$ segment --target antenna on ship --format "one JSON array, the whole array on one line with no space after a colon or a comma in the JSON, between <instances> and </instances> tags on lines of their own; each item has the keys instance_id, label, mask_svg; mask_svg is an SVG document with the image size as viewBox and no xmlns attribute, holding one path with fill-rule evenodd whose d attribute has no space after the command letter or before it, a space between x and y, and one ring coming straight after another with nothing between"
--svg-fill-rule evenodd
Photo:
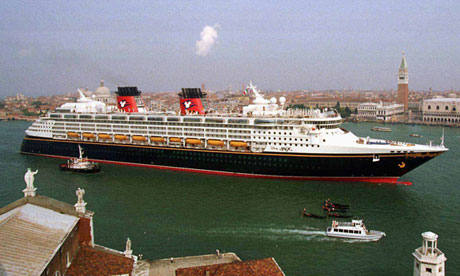
<instances>
[{"instance_id":1,"label":"antenna on ship","mask_svg":"<svg viewBox=\"0 0 460 276\"><path fill-rule=\"evenodd\" d=\"M444 147L444 127L442 130L441 142L441 146Z\"/></svg>"},{"instance_id":2,"label":"antenna on ship","mask_svg":"<svg viewBox=\"0 0 460 276\"><path fill-rule=\"evenodd\" d=\"M79 152L79 158L82 159L83 157L84 152L81 146L79 145L81 144L78 144Z\"/></svg>"},{"instance_id":3,"label":"antenna on ship","mask_svg":"<svg viewBox=\"0 0 460 276\"><path fill-rule=\"evenodd\" d=\"M86 96L84 94L81 90L81 89L76 90L78 91L80 97L79 100L87 100Z\"/></svg>"}]
</instances>

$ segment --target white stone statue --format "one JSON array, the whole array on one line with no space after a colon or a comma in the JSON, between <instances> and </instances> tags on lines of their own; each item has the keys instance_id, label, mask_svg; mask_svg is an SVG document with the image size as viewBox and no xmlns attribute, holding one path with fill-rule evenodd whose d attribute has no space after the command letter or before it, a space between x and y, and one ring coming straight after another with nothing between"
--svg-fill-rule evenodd
<instances>
[{"instance_id":1,"label":"white stone statue","mask_svg":"<svg viewBox=\"0 0 460 276\"><path fill-rule=\"evenodd\" d=\"M77 199L77 203L73 206L75 206L77 212L80 213L85 214L86 212L86 204L87 204L83 199L83 195L85 194L85 190L80 188L79 187L76 191Z\"/></svg>"},{"instance_id":2,"label":"white stone statue","mask_svg":"<svg viewBox=\"0 0 460 276\"><path fill-rule=\"evenodd\" d=\"M77 198L77 203L81 204L84 203L83 197L85 193L85 190L80 188L79 187L76 191L76 193L78 200Z\"/></svg>"},{"instance_id":3,"label":"white stone statue","mask_svg":"<svg viewBox=\"0 0 460 276\"><path fill-rule=\"evenodd\" d=\"M34 182L34 175L38 173L38 171L37 169L34 173L29 167L28 169L24 176L24 179L26 183L26 187L23 191L24 195L24 197L34 197L36 194L37 187L36 189L33 184Z\"/></svg>"},{"instance_id":4,"label":"white stone statue","mask_svg":"<svg viewBox=\"0 0 460 276\"><path fill-rule=\"evenodd\" d=\"M130 251L131 249L131 241L128 236L126 244L126 251Z\"/></svg>"},{"instance_id":5,"label":"white stone statue","mask_svg":"<svg viewBox=\"0 0 460 276\"><path fill-rule=\"evenodd\" d=\"M132 257L132 252L133 252L131 248L131 241L128 236L126 243L126 250L124 252L125 257L130 258Z\"/></svg>"},{"instance_id":6,"label":"white stone statue","mask_svg":"<svg viewBox=\"0 0 460 276\"><path fill-rule=\"evenodd\" d=\"M38 170L34 171L36 172L31 171L31 168L28 168L27 171L24 176L24 179L26 183L26 187L30 189L32 189L35 187L33 186L34 180L34 175L38 173Z\"/></svg>"}]
</instances>

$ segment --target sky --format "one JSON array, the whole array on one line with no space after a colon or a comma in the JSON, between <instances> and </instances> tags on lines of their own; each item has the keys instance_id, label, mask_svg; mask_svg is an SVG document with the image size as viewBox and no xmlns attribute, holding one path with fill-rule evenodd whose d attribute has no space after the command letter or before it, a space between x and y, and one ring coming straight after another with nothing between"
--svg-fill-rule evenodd
<instances>
[{"instance_id":1,"label":"sky","mask_svg":"<svg viewBox=\"0 0 460 276\"><path fill-rule=\"evenodd\" d=\"M119 86L137 85L144 92L178 91L183 87L200 87L203 82L209 90L238 89L251 80L260 88L266 90L343 89L382 90L397 89L397 76L402 50L406 55L409 73L409 88L417 90L460 90L460 1L249 1L14 1L0 0L0 97L21 93L33 96L59 94L73 92L79 87L86 87L94 91L102 78L112 91Z\"/></svg>"}]
</instances>

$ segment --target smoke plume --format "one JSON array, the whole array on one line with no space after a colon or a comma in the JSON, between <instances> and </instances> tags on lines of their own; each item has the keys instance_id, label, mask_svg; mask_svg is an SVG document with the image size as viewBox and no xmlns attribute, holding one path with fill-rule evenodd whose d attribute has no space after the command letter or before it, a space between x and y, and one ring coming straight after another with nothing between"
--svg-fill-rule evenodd
<instances>
[{"instance_id":1,"label":"smoke plume","mask_svg":"<svg viewBox=\"0 0 460 276\"><path fill-rule=\"evenodd\" d=\"M200 56L206 56L215 42L218 37L218 29L220 29L220 25L216 23L213 27L208 25L204 27L200 34L200 40L196 42L196 54Z\"/></svg>"}]
</instances>

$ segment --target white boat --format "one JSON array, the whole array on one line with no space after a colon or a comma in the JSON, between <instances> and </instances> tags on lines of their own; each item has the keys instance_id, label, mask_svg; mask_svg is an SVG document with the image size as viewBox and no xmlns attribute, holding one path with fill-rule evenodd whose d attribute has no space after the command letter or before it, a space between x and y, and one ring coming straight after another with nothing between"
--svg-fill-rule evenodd
<instances>
[{"instance_id":1,"label":"white boat","mask_svg":"<svg viewBox=\"0 0 460 276\"><path fill-rule=\"evenodd\" d=\"M333 221L331 227L328 227L326 232L327 236L334 237L352 239L357 239L373 241L377 241L381 238L386 235L384 232L371 230L367 230L362 220L353 220L350 222L341 222Z\"/></svg>"},{"instance_id":2,"label":"white boat","mask_svg":"<svg viewBox=\"0 0 460 276\"><path fill-rule=\"evenodd\" d=\"M391 128L385 127L374 127L370 129L373 131L386 132L390 132L392 131Z\"/></svg>"}]
</instances>

